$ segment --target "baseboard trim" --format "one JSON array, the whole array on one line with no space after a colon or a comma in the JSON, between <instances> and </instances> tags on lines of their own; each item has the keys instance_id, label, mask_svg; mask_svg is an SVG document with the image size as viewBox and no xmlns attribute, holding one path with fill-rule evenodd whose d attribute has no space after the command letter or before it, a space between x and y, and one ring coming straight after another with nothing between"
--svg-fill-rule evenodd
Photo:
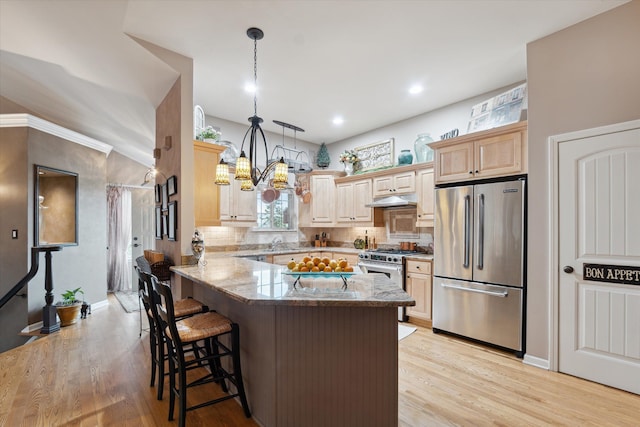
<instances>
[{"instance_id":1,"label":"baseboard trim","mask_svg":"<svg viewBox=\"0 0 640 427\"><path fill-rule=\"evenodd\" d=\"M523 363L529 365L543 369L548 370L550 369L550 365L548 360L526 354L525 355L523 359Z\"/></svg>"},{"instance_id":2,"label":"baseboard trim","mask_svg":"<svg viewBox=\"0 0 640 427\"><path fill-rule=\"evenodd\" d=\"M21 330L20 335L29 336L33 336L46 335L48 334L41 334L40 331L43 326L43 321L38 322L34 323L27 326ZM109 301L106 299L95 303L91 304L91 311L104 308L109 306Z\"/></svg>"}]
</instances>

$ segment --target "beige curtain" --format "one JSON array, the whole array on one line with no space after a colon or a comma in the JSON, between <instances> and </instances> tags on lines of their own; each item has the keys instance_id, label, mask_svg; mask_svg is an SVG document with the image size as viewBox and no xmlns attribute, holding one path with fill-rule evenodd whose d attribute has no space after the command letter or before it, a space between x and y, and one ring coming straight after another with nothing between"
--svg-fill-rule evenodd
<instances>
[{"instance_id":1,"label":"beige curtain","mask_svg":"<svg viewBox=\"0 0 640 427\"><path fill-rule=\"evenodd\" d=\"M131 194L130 190L121 186L108 186L107 191L108 223L108 253L107 257L108 269L108 276L107 280L108 288L108 292L131 291L132 287L131 280L131 272L128 265L128 251L131 240Z\"/></svg>"}]
</instances>

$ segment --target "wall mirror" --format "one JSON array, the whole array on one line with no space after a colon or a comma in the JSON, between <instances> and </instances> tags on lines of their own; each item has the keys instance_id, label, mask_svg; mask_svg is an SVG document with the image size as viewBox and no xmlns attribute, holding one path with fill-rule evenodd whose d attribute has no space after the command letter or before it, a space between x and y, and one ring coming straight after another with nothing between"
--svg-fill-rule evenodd
<instances>
[{"instance_id":1,"label":"wall mirror","mask_svg":"<svg viewBox=\"0 0 640 427\"><path fill-rule=\"evenodd\" d=\"M34 246L53 245L69 246L78 244L78 225L77 216L78 186L78 174L39 165L35 165L34 204Z\"/></svg>"}]
</instances>

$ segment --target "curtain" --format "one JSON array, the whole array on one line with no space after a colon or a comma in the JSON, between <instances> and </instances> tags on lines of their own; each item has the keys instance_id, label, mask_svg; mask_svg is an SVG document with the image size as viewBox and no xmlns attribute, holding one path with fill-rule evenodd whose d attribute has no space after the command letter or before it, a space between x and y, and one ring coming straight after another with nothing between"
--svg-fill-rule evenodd
<instances>
[{"instance_id":1,"label":"curtain","mask_svg":"<svg viewBox=\"0 0 640 427\"><path fill-rule=\"evenodd\" d=\"M107 280L108 292L126 291L130 291L132 287L131 282L131 273L128 262L128 251L131 238L131 193L129 189L119 186L110 186L107 190L108 224L108 253L107 258L108 276Z\"/></svg>"}]
</instances>

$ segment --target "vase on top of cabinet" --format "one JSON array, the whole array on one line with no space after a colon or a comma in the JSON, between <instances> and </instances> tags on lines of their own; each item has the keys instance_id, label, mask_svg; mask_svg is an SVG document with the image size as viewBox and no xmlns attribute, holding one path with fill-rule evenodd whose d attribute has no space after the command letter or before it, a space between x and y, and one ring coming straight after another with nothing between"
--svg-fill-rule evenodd
<instances>
[{"instance_id":1,"label":"vase on top of cabinet","mask_svg":"<svg viewBox=\"0 0 640 427\"><path fill-rule=\"evenodd\" d=\"M409 165L413 163L413 155L409 149L403 149L398 156L398 165Z\"/></svg>"},{"instance_id":2,"label":"vase on top of cabinet","mask_svg":"<svg viewBox=\"0 0 640 427\"><path fill-rule=\"evenodd\" d=\"M422 163L429 162L433 161L433 151L428 144L434 141L431 137L429 133L418 134L418 137L414 143L414 149L416 156L416 163Z\"/></svg>"}]
</instances>

